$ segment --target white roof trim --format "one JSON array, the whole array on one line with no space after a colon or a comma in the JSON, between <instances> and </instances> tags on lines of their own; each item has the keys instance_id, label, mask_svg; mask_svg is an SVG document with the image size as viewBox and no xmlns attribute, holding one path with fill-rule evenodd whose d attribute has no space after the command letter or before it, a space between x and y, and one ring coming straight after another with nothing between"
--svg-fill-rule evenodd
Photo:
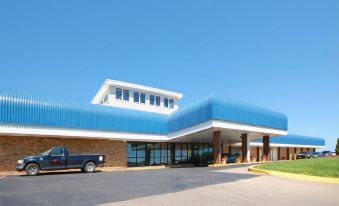
<instances>
[{"instance_id":1,"label":"white roof trim","mask_svg":"<svg viewBox=\"0 0 339 206\"><path fill-rule=\"evenodd\" d=\"M311 145L307 145L291 144L284 144L274 143L270 143L270 147L284 147L288 148L286 147L294 148L292 147L305 148L323 148L326 146ZM257 146L262 147L263 145L263 143L254 142L250 142L250 146L253 147ZM241 146L241 143L234 143L236 144L231 144L231 146Z\"/></svg>"},{"instance_id":2,"label":"white roof trim","mask_svg":"<svg viewBox=\"0 0 339 206\"><path fill-rule=\"evenodd\" d=\"M114 80L106 79L102 85L99 90L93 98L91 102L94 104L95 104L99 103L100 99L107 90L109 86L113 86L127 88L134 89L140 91L145 91L145 92L157 94L174 98L178 100L179 99L183 97L183 94L166 90L156 88L137 84L120 81Z\"/></svg>"},{"instance_id":3,"label":"white roof trim","mask_svg":"<svg viewBox=\"0 0 339 206\"><path fill-rule=\"evenodd\" d=\"M210 120L204 123L176 132L170 133L167 135L139 133L114 132L108 131L88 130L78 129L60 128L52 127L32 126L22 125L8 124L0 125L0 134L15 135L24 135L57 136L75 137L98 138L104 138L121 140L132 141L168 141L191 134L201 131L214 128L227 129L231 129L246 132L253 132L262 134L266 134L270 136L283 135L287 135L287 131L273 129L269 128L253 126L245 125L236 123L217 120Z\"/></svg>"},{"instance_id":4,"label":"white roof trim","mask_svg":"<svg viewBox=\"0 0 339 206\"><path fill-rule=\"evenodd\" d=\"M103 139L107 139L129 141L166 141L168 136L164 135L150 134L138 133L127 133L119 132L97 131L91 130L71 129L48 127L26 126L10 125L0 125L0 134L7 135L20 135L18 136L26 135L39 136L62 137L69 137L86 138Z\"/></svg>"}]
</instances>

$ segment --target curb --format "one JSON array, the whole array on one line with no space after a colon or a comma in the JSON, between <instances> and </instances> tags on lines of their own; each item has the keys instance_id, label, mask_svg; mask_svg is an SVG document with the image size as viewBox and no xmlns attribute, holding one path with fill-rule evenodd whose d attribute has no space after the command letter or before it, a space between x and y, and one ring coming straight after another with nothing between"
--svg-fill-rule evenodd
<instances>
[{"instance_id":1,"label":"curb","mask_svg":"<svg viewBox=\"0 0 339 206\"><path fill-rule=\"evenodd\" d=\"M254 165L250 167L249 166L248 171L259 174L266 174L274 176L283 177L293 179L310 181L317 182L331 183L335 184L339 184L339 178L323 177L315 176L300 174L283 172L277 171L267 170L255 168L253 168L257 165Z\"/></svg>"}]
</instances>

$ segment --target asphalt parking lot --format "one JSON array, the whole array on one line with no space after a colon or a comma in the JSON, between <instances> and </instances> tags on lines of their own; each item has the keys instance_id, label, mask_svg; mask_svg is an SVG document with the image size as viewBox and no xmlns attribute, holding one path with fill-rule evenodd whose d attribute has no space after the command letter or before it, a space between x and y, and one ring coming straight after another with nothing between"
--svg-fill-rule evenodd
<instances>
[{"instance_id":1,"label":"asphalt parking lot","mask_svg":"<svg viewBox=\"0 0 339 206\"><path fill-rule=\"evenodd\" d=\"M71 173L41 175L36 177L18 176L10 176L0 179L0 205L108 205L289 205L336 205L339 201L339 185L335 184L301 181L265 175L260 175L247 172L247 165L210 168L184 168L153 170L113 172L101 172L93 174Z\"/></svg>"}]
</instances>

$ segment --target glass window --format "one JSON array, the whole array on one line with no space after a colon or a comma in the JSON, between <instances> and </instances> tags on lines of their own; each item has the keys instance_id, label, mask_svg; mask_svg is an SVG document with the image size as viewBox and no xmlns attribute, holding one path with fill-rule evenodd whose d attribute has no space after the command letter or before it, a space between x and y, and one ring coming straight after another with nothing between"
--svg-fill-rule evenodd
<instances>
[{"instance_id":1,"label":"glass window","mask_svg":"<svg viewBox=\"0 0 339 206\"><path fill-rule=\"evenodd\" d=\"M144 159L145 155L145 144L139 143L138 142L137 149L137 157L140 158L138 157L143 157Z\"/></svg>"},{"instance_id":2,"label":"glass window","mask_svg":"<svg viewBox=\"0 0 339 206\"><path fill-rule=\"evenodd\" d=\"M140 93L140 102L144 104L145 104L145 100L146 98L145 97L145 93Z\"/></svg>"},{"instance_id":3,"label":"glass window","mask_svg":"<svg viewBox=\"0 0 339 206\"><path fill-rule=\"evenodd\" d=\"M199 144L199 155L202 156L203 156L204 150L204 144Z\"/></svg>"},{"instance_id":4,"label":"glass window","mask_svg":"<svg viewBox=\"0 0 339 206\"><path fill-rule=\"evenodd\" d=\"M139 102L139 92L134 92L134 102Z\"/></svg>"},{"instance_id":5,"label":"glass window","mask_svg":"<svg viewBox=\"0 0 339 206\"><path fill-rule=\"evenodd\" d=\"M136 158L134 157L132 158L128 158L128 166L131 167L137 166L136 162Z\"/></svg>"},{"instance_id":6,"label":"glass window","mask_svg":"<svg viewBox=\"0 0 339 206\"><path fill-rule=\"evenodd\" d=\"M155 96L154 95L150 95L150 104L153 105L155 104Z\"/></svg>"},{"instance_id":7,"label":"glass window","mask_svg":"<svg viewBox=\"0 0 339 206\"><path fill-rule=\"evenodd\" d=\"M122 89L118 88L116 88L116 99L117 99L121 100L122 98Z\"/></svg>"},{"instance_id":8,"label":"glass window","mask_svg":"<svg viewBox=\"0 0 339 206\"><path fill-rule=\"evenodd\" d=\"M169 105L169 103L168 98L164 98L164 107L168 107Z\"/></svg>"},{"instance_id":9,"label":"glass window","mask_svg":"<svg viewBox=\"0 0 339 206\"><path fill-rule=\"evenodd\" d=\"M175 164L180 164L181 162L181 156L176 156L175 159Z\"/></svg>"},{"instance_id":10,"label":"glass window","mask_svg":"<svg viewBox=\"0 0 339 206\"><path fill-rule=\"evenodd\" d=\"M188 156L189 157L193 156L192 155L192 144L188 144L188 150L187 148Z\"/></svg>"},{"instance_id":11,"label":"glass window","mask_svg":"<svg viewBox=\"0 0 339 206\"><path fill-rule=\"evenodd\" d=\"M175 144L175 156L181 156L182 152L181 154L181 145L182 144L179 143Z\"/></svg>"},{"instance_id":12,"label":"glass window","mask_svg":"<svg viewBox=\"0 0 339 206\"><path fill-rule=\"evenodd\" d=\"M172 108L174 107L174 100L173 99L169 99L169 107Z\"/></svg>"},{"instance_id":13,"label":"glass window","mask_svg":"<svg viewBox=\"0 0 339 206\"><path fill-rule=\"evenodd\" d=\"M135 143L129 143L128 146L128 157L136 157L137 153L137 144Z\"/></svg>"},{"instance_id":14,"label":"glass window","mask_svg":"<svg viewBox=\"0 0 339 206\"><path fill-rule=\"evenodd\" d=\"M125 90L124 88L123 93L123 100L128 101L129 101L129 90Z\"/></svg>"},{"instance_id":15,"label":"glass window","mask_svg":"<svg viewBox=\"0 0 339 206\"><path fill-rule=\"evenodd\" d=\"M186 158L187 154L187 144L182 144L182 156L184 157L185 156Z\"/></svg>"},{"instance_id":16,"label":"glass window","mask_svg":"<svg viewBox=\"0 0 339 206\"><path fill-rule=\"evenodd\" d=\"M53 148L49 154L49 155L54 156L63 156L64 154L64 149L60 147L56 147L58 148Z\"/></svg>"},{"instance_id":17,"label":"glass window","mask_svg":"<svg viewBox=\"0 0 339 206\"><path fill-rule=\"evenodd\" d=\"M139 158L138 156L137 161L137 166L145 166L145 158Z\"/></svg>"},{"instance_id":18,"label":"glass window","mask_svg":"<svg viewBox=\"0 0 339 206\"><path fill-rule=\"evenodd\" d=\"M160 96L156 96L156 106L160 106Z\"/></svg>"}]
</instances>

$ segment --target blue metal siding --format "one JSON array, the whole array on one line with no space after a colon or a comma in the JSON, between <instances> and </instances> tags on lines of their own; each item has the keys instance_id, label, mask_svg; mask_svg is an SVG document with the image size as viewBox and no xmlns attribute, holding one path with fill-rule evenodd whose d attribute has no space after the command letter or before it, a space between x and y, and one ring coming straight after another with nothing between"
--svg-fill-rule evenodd
<instances>
[{"instance_id":1,"label":"blue metal siding","mask_svg":"<svg viewBox=\"0 0 339 206\"><path fill-rule=\"evenodd\" d=\"M271 128L283 130L287 130L287 118L284 114L262 108L247 104L238 102L233 100L222 100L215 98L211 97L186 109L183 109L176 112L169 117L169 132L172 132L188 128L193 126L207 121L212 119L235 122L238 123Z\"/></svg>"},{"instance_id":2,"label":"blue metal siding","mask_svg":"<svg viewBox=\"0 0 339 206\"><path fill-rule=\"evenodd\" d=\"M70 102L65 102L57 100L45 99L34 96L14 93L0 92L0 123L5 124L14 124L56 127L108 131L117 131L135 133L167 134L167 115L163 115L154 113L129 110L105 106L88 104L78 104Z\"/></svg>"},{"instance_id":3,"label":"blue metal siding","mask_svg":"<svg viewBox=\"0 0 339 206\"><path fill-rule=\"evenodd\" d=\"M285 136L278 136L270 138L270 143L281 144L300 145L304 145L321 146L325 146L325 141L323 138L317 137L306 136L291 134L289 134ZM257 140L252 142L262 142L261 138Z\"/></svg>"},{"instance_id":4,"label":"blue metal siding","mask_svg":"<svg viewBox=\"0 0 339 206\"><path fill-rule=\"evenodd\" d=\"M287 120L286 116L280 113L231 100L222 100L214 98L209 98L185 109L182 109L169 116L155 113L98 105L88 104L80 104L64 101L42 98L35 96L23 94L0 92L0 123L5 124L14 124L71 128L107 131L115 131L136 133L166 134L194 126L212 119L235 122L243 124L273 128L276 129L287 130Z\"/></svg>"}]
</instances>

